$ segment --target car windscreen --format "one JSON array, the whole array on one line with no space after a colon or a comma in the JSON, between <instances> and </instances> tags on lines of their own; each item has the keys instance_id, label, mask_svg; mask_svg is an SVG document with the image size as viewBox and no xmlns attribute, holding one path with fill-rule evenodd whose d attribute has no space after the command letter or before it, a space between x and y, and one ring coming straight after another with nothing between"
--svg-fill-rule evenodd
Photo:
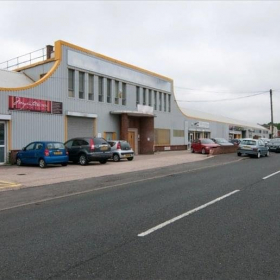
<instances>
[{"instance_id":1,"label":"car windscreen","mask_svg":"<svg viewBox=\"0 0 280 280\"><path fill-rule=\"evenodd\" d=\"M63 143L57 143L53 142L55 143L48 143L46 144L46 148L50 150L57 149L63 149L65 148Z\"/></svg>"},{"instance_id":2,"label":"car windscreen","mask_svg":"<svg viewBox=\"0 0 280 280\"><path fill-rule=\"evenodd\" d=\"M272 144L276 144L277 142L277 145L280 141L280 139L273 139L269 142Z\"/></svg>"},{"instance_id":3,"label":"car windscreen","mask_svg":"<svg viewBox=\"0 0 280 280\"><path fill-rule=\"evenodd\" d=\"M215 142L210 139L201 139L201 143L204 144L215 144Z\"/></svg>"},{"instance_id":4,"label":"car windscreen","mask_svg":"<svg viewBox=\"0 0 280 280\"><path fill-rule=\"evenodd\" d=\"M115 142L109 141L108 142L111 147L113 147L115 144Z\"/></svg>"},{"instance_id":5,"label":"car windscreen","mask_svg":"<svg viewBox=\"0 0 280 280\"><path fill-rule=\"evenodd\" d=\"M221 138L216 138L215 140L219 143L227 143L229 142L225 139Z\"/></svg>"},{"instance_id":6,"label":"car windscreen","mask_svg":"<svg viewBox=\"0 0 280 280\"><path fill-rule=\"evenodd\" d=\"M101 138L94 138L94 144L102 145L107 144L108 145L107 141L105 139Z\"/></svg>"},{"instance_id":7,"label":"car windscreen","mask_svg":"<svg viewBox=\"0 0 280 280\"><path fill-rule=\"evenodd\" d=\"M121 142L121 148L122 150L126 150L131 149L131 148L128 142Z\"/></svg>"},{"instance_id":8,"label":"car windscreen","mask_svg":"<svg viewBox=\"0 0 280 280\"><path fill-rule=\"evenodd\" d=\"M252 140L244 140L240 143L243 145L247 145L256 146L256 141Z\"/></svg>"}]
</instances>

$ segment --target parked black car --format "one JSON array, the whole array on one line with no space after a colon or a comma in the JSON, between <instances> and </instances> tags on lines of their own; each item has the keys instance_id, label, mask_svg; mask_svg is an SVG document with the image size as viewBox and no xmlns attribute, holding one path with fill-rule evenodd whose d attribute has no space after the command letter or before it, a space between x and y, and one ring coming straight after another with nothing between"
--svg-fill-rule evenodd
<instances>
[{"instance_id":1,"label":"parked black car","mask_svg":"<svg viewBox=\"0 0 280 280\"><path fill-rule=\"evenodd\" d=\"M237 138L229 140L229 142L237 146L239 145L242 139L238 139Z\"/></svg>"},{"instance_id":2,"label":"parked black car","mask_svg":"<svg viewBox=\"0 0 280 280\"><path fill-rule=\"evenodd\" d=\"M65 144L67 150L69 154L69 161L83 165L87 165L90 161L98 161L102 164L105 164L112 156L111 147L105 139L96 137L81 137L79 138L75 138L68 140Z\"/></svg>"},{"instance_id":3,"label":"parked black car","mask_svg":"<svg viewBox=\"0 0 280 280\"><path fill-rule=\"evenodd\" d=\"M267 144L267 148L268 147L270 151L278 153L280 152L280 138L273 138L275 139L271 139Z\"/></svg>"}]
</instances>

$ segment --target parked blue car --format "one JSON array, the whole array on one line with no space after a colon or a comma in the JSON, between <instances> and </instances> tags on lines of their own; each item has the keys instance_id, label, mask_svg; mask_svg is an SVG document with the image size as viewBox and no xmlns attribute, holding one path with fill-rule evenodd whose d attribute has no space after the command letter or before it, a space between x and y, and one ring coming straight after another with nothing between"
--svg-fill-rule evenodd
<instances>
[{"instance_id":1,"label":"parked blue car","mask_svg":"<svg viewBox=\"0 0 280 280\"><path fill-rule=\"evenodd\" d=\"M37 141L29 144L16 154L16 164L19 166L26 164L27 165L38 165L42 168L45 168L49 164L60 164L63 166L67 166L68 160L69 160L68 153L65 148L64 144L60 142L48 141Z\"/></svg>"}]
</instances>

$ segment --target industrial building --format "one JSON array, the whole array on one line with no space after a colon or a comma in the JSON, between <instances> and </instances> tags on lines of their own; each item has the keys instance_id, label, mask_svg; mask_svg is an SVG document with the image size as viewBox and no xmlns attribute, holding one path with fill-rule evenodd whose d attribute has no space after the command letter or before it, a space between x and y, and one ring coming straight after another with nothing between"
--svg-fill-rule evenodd
<instances>
[{"instance_id":1,"label":"industrial building","mask_svg":"<svg viewBox=\"0 0 280 280\"><path fill-rule=\"evenodd\" d=\"M147 154L163 150L175 150L186 149L189 142L196 138L219 137L228 138L257 137L269 138L269 130L261 126L185 109L179 107L174 97L174 81L169 78L91 51L64 41L56 41L54 46L50 45L42 49L42 56L33 59L29 53L30 58L21 63L19 58L0 64L0 120L0 165L7 161L9 153L20 149L32 141L39 140L52 140L64 142L72 137L81 136L97 136L109 139L119 139L128 140L137 154Z\"/></svg>"}]
</instances>

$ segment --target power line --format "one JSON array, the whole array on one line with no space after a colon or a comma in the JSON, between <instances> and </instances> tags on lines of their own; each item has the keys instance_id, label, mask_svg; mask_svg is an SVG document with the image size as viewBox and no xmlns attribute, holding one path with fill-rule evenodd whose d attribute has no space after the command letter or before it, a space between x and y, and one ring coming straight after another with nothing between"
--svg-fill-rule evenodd
<instances>
[{"instance_id":1,"label":"power line","mask_svg":"<svg viewBox=\"0 0 280 280\"><path fill-rule=\"evenodd\" d=\"M225 91L210 91L201 89L197 89L184 87L180 87L174 86L174 88L188 90L193 91L197 91L213 93L264 93L268 92L268 90L264 90L262 91L258 90L254 91L249 91L239 90L229 91L223 90ZM273 91L277 91L279 90L275 90Z\"/></svg>"},{"instance_id":2,"label":"power line","mask_svg":"<svg viewBox=\"0 0 280 280\"><path fill-rule=\"evenodd\" d=\"M267 93L269 93L269 91L267 91L263 92L254 94L241 97L233 98L224 99L214 100L175 100L178 102L190 102L188 103L195 102L199 103L204 102L221 102L234 100L247 98L255 96L260 95Z\"/></svg>"}]
</instances>

